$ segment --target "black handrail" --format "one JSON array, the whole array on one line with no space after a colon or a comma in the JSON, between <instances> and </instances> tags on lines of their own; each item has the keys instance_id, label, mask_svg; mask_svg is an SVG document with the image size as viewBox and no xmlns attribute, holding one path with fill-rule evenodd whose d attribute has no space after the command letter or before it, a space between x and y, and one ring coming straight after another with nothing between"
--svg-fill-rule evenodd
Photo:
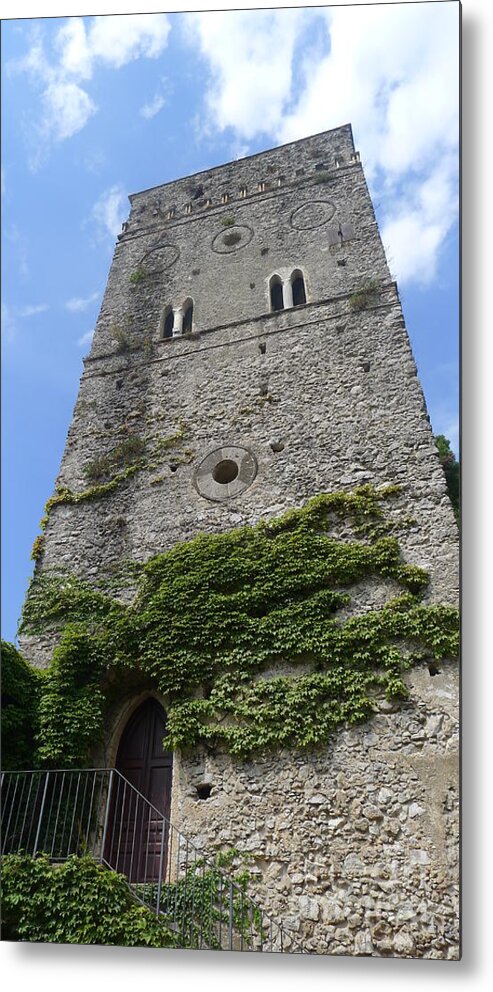
<instances>
[{"instance_id":1,"label":"black handrail","mask_svg":"<svg viewBox=\"0 0 493 992\"><path fill-rule=\"evenodd\" d=\"M15 771L3 772L1 780L2 806L2 854L25 853L34 856L45 852L53 862L61 862L74 855L90 854L108 868L123 874L134 897L150 909L179 935L183 947L290 952L300 951L280 925L261 910L245 892L245 886L200 852L157 808L116 769L97 768Z\"/></svg>"}]
</instances>

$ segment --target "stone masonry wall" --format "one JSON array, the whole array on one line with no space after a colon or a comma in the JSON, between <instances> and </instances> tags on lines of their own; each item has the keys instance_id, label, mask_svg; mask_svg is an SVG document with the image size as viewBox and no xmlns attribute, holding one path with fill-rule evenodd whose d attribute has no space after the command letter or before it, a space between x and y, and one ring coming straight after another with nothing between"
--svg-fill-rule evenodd
<instances>
[{"instance_id":1,"label":"stone masonry wall","mask_svg":"<svg viewBox=\"0 0 493 992\"><path fill-rule=\"evenodd\" d=\"M292 941L310 952L457 959L459 952L457 762L457 673L454 665L445 665L432 677L426 668L414 672L408 680L411 695L408 707L393 713L391 705L382 702L380 714L366 726L343 732L324 749L313 752L287 752L240 764L223 755L175 756L172 819L202 850L237 847L251 855L255 899L276 919L282 920ZM197 785L212 784L211 796L205 801L198 798Z\"/></svg>"},{"instance_id":2,"label":"stone masonry wall","mask_svg":"<svg viewBox=\"0 0 493 992\"><path fill-rule=\"evenodd\" d=\"M63 569L97 583L112 576L119 596L128 601L133 591L117 581L126 561L142 561L202 532L217 533L279 514L321 492L398 482L403 487L391 513L416 521L400 538L405 559L430 571L429 602L458 603L457 532L395 286L388 269L366 184L348 126L132 196L130 218L117 244L91 352L86 364L57 484L82 494L88 487L87 467L127 438L138 438L143 445L140 469L102 497L52 508L38 570ZM436 674L424 667L409 675L411 695L404 710L385 705L367 727L345 731L316 752L285 752L242 763L220 753L174 755L172 818L203 850L234 846L253 854L258 899L309 951L457 958L458 817L457 666L447 661ZM231 450L255 467L238 496L213 487L207 465ZM284 278L295 269L304 273L307 303L271 314L268 282L274 273ZM192 298L194 313L192 335L162 340L163 310ZM36 664L48 663L56 637L24 637L21 650ZM368 609L388 593L372 584L358 596L358 609ZM377 280L359 310L353 295L371 280ZM198 799L197 784L213 784L208 801ZM239 236L230 251L223 238L235 230Z\"/></svg>"}]
</instances>

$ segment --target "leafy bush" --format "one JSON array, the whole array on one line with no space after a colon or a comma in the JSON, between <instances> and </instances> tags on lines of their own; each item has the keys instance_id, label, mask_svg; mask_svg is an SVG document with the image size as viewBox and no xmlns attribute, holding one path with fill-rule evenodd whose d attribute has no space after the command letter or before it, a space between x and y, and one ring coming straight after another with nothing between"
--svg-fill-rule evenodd
<instances>
[{"instance_id":1,"label":"leafy bush","mask_svg":"<svg viewBox=\"0 0 493 992\"><path fill-rule=\"evenodd\" d=\"M72 857L62 864L51 864L46 854L35 858L25 855L7 855L2 858L2 936L5 940L55 943L166 947L177 947L177 936L148 909L133 902L124 876L103 867L90 856Z\"/></svg>"},{"instance_id":2,"label":"leafy bush","mask_svg":"<svg viewBox=\"0 0 493 992\"><path fill-rule=\"evenodd\" d=\"M35 739L39 726L39 706L40 692L44 673L29 666L16 649L13 644L2 641L2 690L1 701L2 715L1 728L2 768L12 770L29 769L37 766Z\"/></svg>"},{"instance_id":3,"label":"leafy bush","mask_svg":"<svg viewBox=\"0 0 493 992\"><path fill-rule=\"evenodd\" d=\"M368 307L375 299L378 293L380 285L378 279L368 279L359 290L350 295L349 300L349 306L354 310L359 311Z\"/></svg>"},{"instance_id":4,"label":"leafy bush","mask_svg":"<svg viewBox=\"0 0 493 992\"><path fill-rule=\"evenodd\" d=\"M460 465L451 449L449 440L443 435L439 435L435 437L435 441L439 454L440 461L444 471L449 495L452 505L456 521L459 523L460 515Z\"/></svg>"},{"instance_id":5,"label":"leafy bush","mask_svg":"<svg viewBox=\"0 0 493 992\"><path fill-rule=\"evenodd\" d=\"M313 181L317 184L323 184L329 182L331 178L330 172L326 171L320 171L315 174Z\"/></svg>"},{"instance_id":6,"label":"leafy bush","mask_svg":"<svg viewBox=\"0 0 493 992\"><path fill-rule=\"evenodd\" d=\"M228 246L232 246L237 243L241 240L241 233L237 232L232 232L223 236L223 243Z\"/></svg>"},{"instance_id":7,"label":"leafy bush","mask_svg":"<svg viewBox=\"0 0 493 992\"><path fill-rule=\"evenodd\" d=\"M132 285L136 285L142 281L146 278L147 273L143 267L139 266L136 270L131 273L129 280Z\"/></svg>"}]
</instances>

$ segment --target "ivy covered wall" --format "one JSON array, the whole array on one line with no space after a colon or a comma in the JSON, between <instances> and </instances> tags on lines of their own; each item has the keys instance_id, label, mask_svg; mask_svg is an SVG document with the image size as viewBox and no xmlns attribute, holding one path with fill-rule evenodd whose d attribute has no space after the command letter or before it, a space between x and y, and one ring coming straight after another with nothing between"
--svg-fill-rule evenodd
<instances>
[{"instance_id":1,"label":"ivy covered wall","mask_svg":"<svg viewBox=\"0 0 493 992\"><path fill-rule=\"evenodd\" d=\"M106 712L127 687L156 689L166 700L168 715L167 747L191 748L201 742L221 747L242 758L261 750L324 744L337 729L370 719L377 698L406 699L405 670L416 664L458 653L458 616L455 607L424 603L428 580L425 572L402 561L397 532L413 526L409 518L396 524L384 509L398 493L397 487L363 487L351 493L321 495L276 519L220 535L202 535L150 560L141 568L137 596L130 606L66 573L43 573L35 582L25 608L21 629L32 634L58 630L60 638L50 667L43 675L29 668L11 648L6 659L13 672L22 672L26 691L31 701L24 718L32 714L32 734L39 744L35 760L47 765L62 767L87 765L97 742L102 740ZM356 608L362 586L373 586L380 588L379 608ZM23 697L19 689L19 704L15 720L19 721Z\"/></svg>"}]
</instances>

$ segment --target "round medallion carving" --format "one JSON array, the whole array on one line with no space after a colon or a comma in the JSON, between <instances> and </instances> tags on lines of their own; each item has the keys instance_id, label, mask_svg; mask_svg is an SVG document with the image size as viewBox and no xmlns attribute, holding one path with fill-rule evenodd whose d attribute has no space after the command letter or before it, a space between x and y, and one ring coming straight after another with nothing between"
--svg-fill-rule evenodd
<instances>
[{"instance_id":1,"label":"round medallion carving","mask_svg":"<svg viewBox=\"0 0 493 992\"><path fill-rule=\"evenodd\" d=\"M240 250L246 246L251 240L253 236L253 229L246 225L235 225L223 228L215 237L212 242L212 250L220 254L229 253Z\"/></svg>"},{"instance_id":2,"label":"round medallion carving","mask_svg":"<svg viewBox=\"0 0 493 992\"><path fill-rule=\"evenodd\" d=\"M297 230L311 230L322 226L332 218L335 212L335 205L329 201L316 200L303 204L295 209L291 215L290 222L292 227Z\"/></svg>"},{"instance_id":3,"label":"round medallion carving","mask_svg":"<svg viewBox=\"0 0 493 992\"><path fill-rule=\"evenodd\" d=\"M258 467L256 458L250 450L244 447L232 445L224 445L208 453L200 463L194 475L194 485L201 496L212 501L220 501L238 496L252 483L256 476Z\"/></svg>"},{"instance_id":4,"label":"round medallion carving","mask_svg":"<svg viewBox=\"0 0 493 992\"><path fill-rule=\"evenodd\" d=\"M158 273L170 268L178 259L180 255L180 251L178 247L168 243L156 245L145 253L139 263L146 273Z\"/></svg>"}]
</instances>

